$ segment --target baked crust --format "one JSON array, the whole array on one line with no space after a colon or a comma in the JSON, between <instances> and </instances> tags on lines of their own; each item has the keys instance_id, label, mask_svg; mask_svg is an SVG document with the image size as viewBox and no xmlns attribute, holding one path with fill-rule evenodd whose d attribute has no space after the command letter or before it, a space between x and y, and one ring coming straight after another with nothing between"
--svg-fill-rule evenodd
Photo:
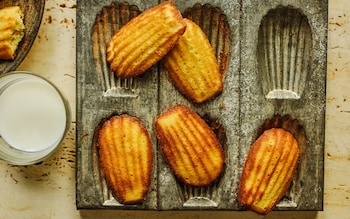
<instances>
[{"instance_id":1,"label":"baked crust","mask_svg":"<svg viewBox=\"0 0 350 219\"><path fill-rule=\"evenodd\" d=\"M22 11L19 6L11 6L4 8L0 9L0 59L9 60L13 60L15 57L15 53L19 44L22 39L24 35L24 29L23 18L24 16Z\"/></svg>"},{"instance_id":2,"label":"baked crust","mask_svg":"<svg viewBox=\"0 0 350 219\"><path fill-rule=\"evenodd\" d=\"M199 26L189 19L184 18L186 25L186 31L179 39L179 40L175 46L162 60L164 66L167 70L174 85L184 96L196 103L203 103L213 98L223 91L223 78L219 71L219 67L212 47L206 36Z\"/></svg>"},{"instance_id":3,"label":"baked crust","mask_svg":"<svg viewBox=\"0 0 350 219\"><path fill-rule=\"evenodd\" d=\"M172 1L167 1L145 11L131 20L125 25L112 37L107 46L107 61L109 62L111 69L118 77L125 78L134 77L144 72L161 59L168 51L172 49L180 36L184 33L186 26L182 18L182 16Z\"/></svg>"},{"instance_id":4,"label":"baked crust","mask_svg":"<svg viewBox=\"0 0 350 219\"><path fill-rule=\"evenodd\" d=\"M186 106L182 105L177 105L168 109L158 116L155 123L156 133L160 143L160 148L164 156L170 167L179 180L188 185L195 186L206 186L217 180L223 170L224 162L224 156L222 148L214 133L199 115Z\"/></svg>"},{"instance_id":5,"label":"baked crust","mask_svg":"<svg viewBox=\"0 0 350 219\"><path fill-rule=\"evenodd\" d=\"M238 195L238 201L241 206L247 207L260 214L266 214L273 209L289 187L297 168L300 153L297 141L291 133L282 128L270 128L272 129L265 130L253 144L250 149L241 176Z\"/></svg>"},{"instance_id":6,"label":"baked crust","mask_svg":"<svg viewBox=\"0 0 350 219\"><path fill-rule=\"evenodd\" d=\"M151 180L152 166L153 159L151 142L148 132L141 122L136 118L125 114L120 116L115 116L104 122L99 132L98 144L99 148L99 156L102 170L106 179L108 185L117 201L123 204L131 204L140 202L144 200L148 192Z\"/></svg>"}]
</instances>

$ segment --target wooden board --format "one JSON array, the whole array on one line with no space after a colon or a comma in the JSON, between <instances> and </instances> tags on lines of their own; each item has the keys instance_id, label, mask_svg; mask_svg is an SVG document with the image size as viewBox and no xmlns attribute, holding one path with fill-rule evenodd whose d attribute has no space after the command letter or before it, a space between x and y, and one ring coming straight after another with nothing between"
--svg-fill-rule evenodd
<instances>
[{"instance_id":1,"label":"wooden board","mask_svg":"<svg viewBox=\"0 0 350 219\"><path fill-rule=\"evenodd\" d=\"M307 137L307 145L305 153L301 159L297 174L289 190L276 209L281 210L323 210L323 171L326 65L327 1L302 1L284 0L265 3L258 0L232 1L207 0L195 1L175 0L175 4L184 15L189 16L185 11L189 8L196 12L192 17L202 28L209 38L221 64L225 80L223 93L212 101L201 105L191 103L175 89L161 64L157 64L141 76L126 80L120 80L111 73L105 59L105 44L125 20L116 18L120 10L129 10L129 18L160 2L134 0L121 4L117 2L88 0L90 1L78 1L77 10L77 205L79 209L92 208L174 210L192 209L229 210L242 210L237 203L237 192L240 175L247 153L256 136L257 131L264 121L276 114L288 114L297 119L304 126ZM208 120L217 132L224 148L226 161L224 173L216 183L205 188L192 188L179 183L172 173L158 149L158 144L154 131L154 121L157 115L167 108L180 103L186 104ZM144 123L150 134L153 146L154 162L151 187L145 201L136 205L120 205L111 195L99 167L95 133L100 121L114 114L127 113L138 118ZM280 99L269 99L265 97L263 86L267 85L262 74L260 47L266 36L259 35L259 30L264 17L271 9L280 8L291 8L301 12L307 18L311 35L310 69L307 75L304 88L298 100L287 97ZM215 42L221 37L212 34L212 23L206 21L219 11L222 13L229 28L229 44ZM204 16L199 14L199 9L208 10L204 8L213 8L213 14ZM224 49L228 49L228 63L225 62ZM275 62L274 57L267 60Z\"/></svg>"}]
</instances>

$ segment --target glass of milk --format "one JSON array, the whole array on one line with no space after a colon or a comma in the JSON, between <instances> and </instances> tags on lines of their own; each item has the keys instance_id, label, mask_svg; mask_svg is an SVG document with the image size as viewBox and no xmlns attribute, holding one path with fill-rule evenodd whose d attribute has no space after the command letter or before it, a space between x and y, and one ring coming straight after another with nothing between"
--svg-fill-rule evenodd
<instances>
[{"instance_id":1,"label":"glass of milk","mask_svg":"<svg viewBox=\"0 0 350 219\"><path fill-rule=\"evenodd\" d=\"M51 155L63 140L65 135L69 128L70 124L70 110L69 103L55 85L41 77L29 72L19 71L4 74L0 74L0 159L12 164L19 165L27 165L39 162Z\"/></svg>"}]
</instances>

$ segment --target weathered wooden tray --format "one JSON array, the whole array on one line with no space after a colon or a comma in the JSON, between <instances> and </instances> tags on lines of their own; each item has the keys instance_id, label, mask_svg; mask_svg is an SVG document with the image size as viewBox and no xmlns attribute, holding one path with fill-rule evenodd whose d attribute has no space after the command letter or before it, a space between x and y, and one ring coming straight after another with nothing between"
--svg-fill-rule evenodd
<instances>
[{"instance_id":1,"label":"weathered wooden tray","mask_svg":"<svg viewBox=\"0 0 350 219\"><path fill-rule=\"evenodd\" d=\"M224 92L210 102L200 105L191 103L175 89L161 64L155 65L144 74L132 79L118 79L110 71L105 59L105 44L115 32L132 17L160 2L135 0L121 2L86 0L82 1L78 0L77 11L77 186L77 209L92 208L174 210L190 209L231 210L242 210L237 203L237 192L240 175L248 151L265 120L270 119L276 114L283 115L287 114L298 121L304 128L307 140L296 175L290 188L276 208L278 210L323 210L324 127L325 123L327 16L328 2L324 0L308 0L304 1L286 0L265 2L257 0L229 0L225 1L213 0L174 0L183 15L192 19L200 25L209 38L218 58L221 72L225 77ZM158 149L157 141L154 131L154 121L157 115L167 108L180 103L188 105L209 122L216 132L224 148L226 161L224 173L216 183L204 188L192 188L179 183L172 173ZM153 144L154 163L151 187L144 202L134 205L120 205L111 195L99 167L96 145L96 133L102 120L114 114L127 113L140 119L148 130Z\"/></svg>"}]
</instances>

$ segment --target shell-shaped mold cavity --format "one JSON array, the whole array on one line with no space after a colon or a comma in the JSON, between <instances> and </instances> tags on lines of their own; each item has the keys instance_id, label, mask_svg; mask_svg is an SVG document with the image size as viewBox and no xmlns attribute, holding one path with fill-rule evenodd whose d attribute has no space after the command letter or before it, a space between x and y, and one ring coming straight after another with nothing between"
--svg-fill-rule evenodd
<instances>
[{"instance_id":1,"label":"shell-shaped mold cavity","mask_svg":"<svg viewBox=\"0 0 350 219\"><path fill-rule=\"evenodd\" d=\"M199 207L206 208L216 208L218 205L217 201L218 201L220 197L218 193L217 186L218 186L216 182L212 184L213 185L202 187L195 187L183 184L184 183L179 183L178 186L182 192L182 196L185 201L183 204L184 207L191 208Z\"/></svg>"},{"instance_id":2,"label":"shell-shaped mold cavity","mask_svg":"<svg viewBox=\"0 0 350 219\"><path fill-rule=\"evenodd\" d=\"M99 132L103 124L108 119L102 119L100 123L95 127L93 138L93 141L91 145L92 157L92 166L94 174L94 179L97 187L100 192L101 200L103 206L124 206L124 205L118 202L113 196L111 191L108 187L107 183L105 179L105 176L100 165L99 151L98 146L98 138Z\"/></svg>"},{"instance_id":3,"label":"shell-shaped mold cavity","mask_svg":"<svg viewBox=\"0 0 350 219\"><path fill-rule=\"evenodd\" d=\"M282 115L277 114L269 118L264 121L257 131L255 141L265 132L263 131L273 128L281 128L289 132L293 135L297 142L299 147L300 154L298 168L289 188L276 206L282 209L286 207L297 207L304 192L304 188L303 181L308 175L307 169L308 161L306 150L308 145L307 137L306 132L304 126L301 121L296 118L292 118L292 116L288 114Z\"/></svg>"},{"instance_id":4,"label":"shell-shaped mold cavity","mask_svg":"<svg viewBox=\"0 0 350 219\"><path fill-rule=\"evenodd\" d=\"M257 58L260 77L264 94L267 99L299 99L303 92L306 82L309 71L310 73L312 57L312 32L307 17L301 11L290 6L283 7L281 6L269 11L263 18L260 25L258 36Z\"/></svg>"},{"instance_id":5,"label":"shell-shaped mold cavity","mask_svg":"<svg viewBox=\"0 0 350 219\"><path fill-rule=\"evenodd\" d=\"M96 17L95 22L92 28L92 48L96 74L103 91L103 96L116 97L134 97L138 96L137 83L137 79L131 78L126 79L117 77L110 69L106 59L106 47L112 36L124 25L134 17L141 13L137 6L133 5L130 5L126 2L120 3L114 2L110 5L104 7Z\"/></svg>"},{"instance_id":6,"label":"shell-shaped mold cavity","mask_svg":"<svg viewBox=\"0 0 350 219\"><path fill-rule=\"evenodd\" d=\"M220 185L221 175L216 181L211 184L207 186L201 187L194 187L183 183L179 181L176 185L181 193L183 201L183 207L188 208L194 208L198 207L205 208L217 208L220 201L220 192L218 189ZM227 141L227 137L225 128L219 122L217 119L212 118L208 115L204 115L202 118L209 126L212 129L220 143L223 148L224 153L227 158L227 152L228 148ZM226 170L225 166L222 175L224 175Z\"/></svg>"},{"instance_id":7,"label":"shell-shaped mold cavity","mask_svg":"<svg viewBox=\"0 0 350 219\"><path fill-rule=\"evenodd\" d=\"M200 26L208 39L214 51L219 67L220 74L224 77L227 71L231 48L230 37L230 29L225 13L224 15L219 7L215 7L210 4L203 4L197 3L191 7L186 9L183 13L183 17L188 18ZM178 182L178 187L182 194L184 202L182 207L189 208L201 207L206 208L216 208L220 199L218 188L219 181L217 181L208 186L202 187L194 187ZM208 122L218 137L225 150L226 137L221 126L215 123L215 121L205 117L207 124Z\"/></svg>"}]
</instances>

